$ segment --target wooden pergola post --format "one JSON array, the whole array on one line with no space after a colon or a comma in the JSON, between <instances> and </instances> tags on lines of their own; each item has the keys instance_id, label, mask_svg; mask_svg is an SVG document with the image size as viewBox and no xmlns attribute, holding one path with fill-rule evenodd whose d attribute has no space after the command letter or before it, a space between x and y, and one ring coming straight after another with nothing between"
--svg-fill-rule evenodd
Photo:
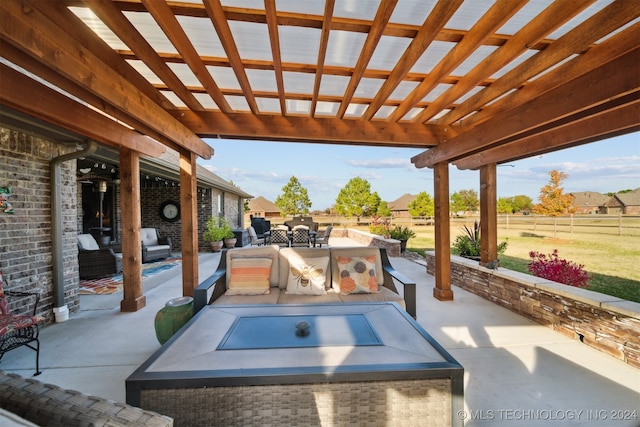
<instances>
[{"instance_id":1,"label":"wooden pergola post","mask_svg":"<svg viewBox=\"0 0 640 427\"><path fill-rule=\"evenodd\" d=\"M449 187L448 162L442 162L435 165L433 169L434 173L434 193L435 215L435 287L433 291L433 296L437 299L443 301L453 300L453 294L451 287L450 232L449 207Z\"/></svg>"},{"instance_id":2,"label":"wooden pergola post","mask_svg":"<svg viewBox=\"0 0 640 427\"><path fill-rule=\"evenodd\" d=\"M146 299L143 294L142 279L142 244L140 235L141 223L140 181L139 158L139 152L121 146L120 151L120 175L121 183L120 188L122 220L123 280L123 299L121 303L121 312L135 312L146 306Z\"/></svg>"},{"instance_id":3,"label":"wooden pergola post","mask_svg":"<svg viewBox=\"0 0 640 427\"><path fill-rule=\"evenodd\" d=\"M193 296L193 292L199 281L198 272L198 242L197 191L196 162L196 154L185 150L181 150L180 155L180 188L181 222L182 258L182 280L183 296Z\"/></svg>"},{"instance_id":4,"label":"wooden pergola post","mask_svg":"<svg viewBox=\"0 0 640 427\"><path fill-rule=\"evenodd\" d=\"M496 184L497 180L496 173L496 163L485 165L480 168L480 215L481 257L480 264L484 266L488 266L496 267L497 253L497 190Z\"/></svg>"}]
</instances>

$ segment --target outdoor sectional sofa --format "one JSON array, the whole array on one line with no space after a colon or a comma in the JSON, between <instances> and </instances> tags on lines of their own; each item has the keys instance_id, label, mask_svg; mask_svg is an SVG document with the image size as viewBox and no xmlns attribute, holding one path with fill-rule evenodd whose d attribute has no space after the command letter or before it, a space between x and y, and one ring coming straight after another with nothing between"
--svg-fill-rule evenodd
<instances>
[{"instance_id":1,"label":"outdoor sectional sofa","mask_svg":"<svg viewBox=\"0 0 640 427\"><path fill-rule=\"evenodd\" d=\"M301 248L280 248L276 245L231 249L222 254L220 263L216 272L200 284L194 291L194 312L199 312L206 304L226 305L249 304L309 304L375 302L396 302L414 318L416 317L416 294L415 283L393 269L384 248L368 247ZM398 292L395 283L402 284L402 293Z\"/></svg>"}]
</instances>

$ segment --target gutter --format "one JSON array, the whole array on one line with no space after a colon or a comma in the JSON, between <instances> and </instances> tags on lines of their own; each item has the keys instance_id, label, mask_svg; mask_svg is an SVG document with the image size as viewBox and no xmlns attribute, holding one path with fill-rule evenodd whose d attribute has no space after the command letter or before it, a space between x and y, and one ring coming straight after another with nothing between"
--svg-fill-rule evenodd
<instances>
[{"instance_id":1,"label":"gutter","mask_svg":"<svg viewBox=\"0 0 640 427\"><path fill-rule=\"evenodd\" d=\"M61 191L62 186L61 179L61 171L60 167L63 162L91 155L96 151L98 146L95 141L89 140L85 148L81 150L69 153L56 157L50 161L51 203L51 222L52 244L52 274L54 305L53 311L55 316L55 322L58 323L68 320L69 316L69 311L65 301L64 277L63 232L62 198Z\"/></svg>"}]
</instances>

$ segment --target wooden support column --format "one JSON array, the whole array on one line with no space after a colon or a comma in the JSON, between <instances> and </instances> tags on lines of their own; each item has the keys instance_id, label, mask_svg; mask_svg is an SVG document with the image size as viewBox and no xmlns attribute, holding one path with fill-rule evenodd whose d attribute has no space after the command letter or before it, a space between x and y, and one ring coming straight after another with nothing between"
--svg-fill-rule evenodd
<instances>
[{"instance_id":1,"label":"wooden support column","mask_svg":"<svg viewBox=\"0 0 640 427\"><path fill-rule=\"evenodd\" d=\"M496 168L496 163L485 165L480 168L480 225L481 247L481 256L480 265L485 266L490 266L495 268L496 264L494 264L498 258L497 253L497 188L496 183L497 179Z\"/></svg>"},{"instance_id":2,"label":"wooden support column","mask_svg":"<svg viewBox=\"0 0 640 427\"><path fill-rule=\"evenodd\" d=\"M433 296L437 299L443 301L453 300L453 293L451 289L450 229L449 206L449 185L448 162L443 162L435 165L433 169L434 173L434 192L435 214L435 287L433 291Z\"/></svg>"},{"instance_id":3,"label":"wooden support column","mask_svg":"<svg viewBox=\"0 0 640 427\"><path fill-rule=\"evenodd\" d=\"M181 215L182 265L182 278L183 296L193 296L194 289L197 287L199 279L198 274L198 229L197 204L198 200L197 193L196 160L196 155L195 153L184 150L180 152L180 193Z\"/></svg>"},{"instance_id":4,"label":"wooden support column","mask_svg":"<svg viewBox=\"0 0 640 427\"><path fill-rule=\"evenodd\" d=\"M123 147L120 150L120 175L121 183L120 187L122 222L123 277L123 299L121 303L121 312L134 312L143 308L146 304L146 299L143 294L142 279L142 246L140 233L141 225L140 179L139 162L139 152Z\"/></svg>"}]
</instances>

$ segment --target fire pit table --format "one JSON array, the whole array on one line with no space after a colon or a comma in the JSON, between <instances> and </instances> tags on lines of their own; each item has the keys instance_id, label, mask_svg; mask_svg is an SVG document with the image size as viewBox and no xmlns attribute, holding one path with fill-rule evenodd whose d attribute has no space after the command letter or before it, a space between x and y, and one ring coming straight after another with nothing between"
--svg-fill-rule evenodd
<instances>
[{"instance_id":1,"label":"fire pit table","mask_svg":"<svg viewBox=\"0 0 640 427\"><path fill-rule=\"evenodd\" d=\"M456 412L463 409L463 368L396 303L316 304L314 305L243 305L206 307L144 363L126 381L127 403L173 417L177 425L340 425L344 424L393 425L463 425Z\"/></svg>"}]
</instances>

